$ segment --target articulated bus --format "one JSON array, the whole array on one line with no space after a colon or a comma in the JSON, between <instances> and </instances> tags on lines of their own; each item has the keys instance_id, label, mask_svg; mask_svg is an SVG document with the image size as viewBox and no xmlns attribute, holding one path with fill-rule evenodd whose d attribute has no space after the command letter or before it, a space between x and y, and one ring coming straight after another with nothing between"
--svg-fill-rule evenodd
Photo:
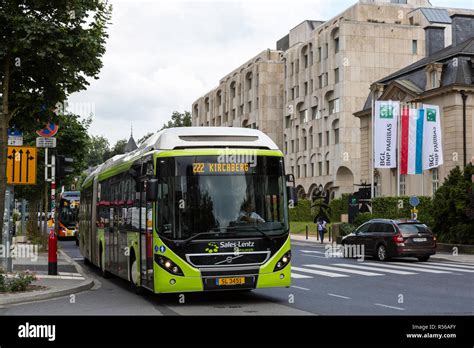
<instances>
[{"instance_id":1,"label":"articulated bus","mask_svg":"<svg viewBox=\"0 0 474 348\"><path fill-rule=\"evenodd\" d=\"M78 218L80 198L80 191L66 191L61 194L60 199L58 210L58 232L57 234L59 238L70 237L76 238L78 233Z\"/></svg>"},{"instance_id":2,"label":"articulated bus","mask_svg":"<svg viewBox=\"0 0 474 348\"><path fill-rule=\"evenodd\" d=\"M284 174L283 154L267 135L255 129L221 127L185 127L168 129L156 133L132 152L115 156L97 167L84 181L81 192L80 217L80 249L86 262L99 267L103 276L115 275L129 281L131 286L138 292L147 289L155 293L190 292L221 290L245 290L273 287L289 287L291 282L291 257L288 214L288 205L296 202L293 176Z\"/></svg>"}]
</instances>

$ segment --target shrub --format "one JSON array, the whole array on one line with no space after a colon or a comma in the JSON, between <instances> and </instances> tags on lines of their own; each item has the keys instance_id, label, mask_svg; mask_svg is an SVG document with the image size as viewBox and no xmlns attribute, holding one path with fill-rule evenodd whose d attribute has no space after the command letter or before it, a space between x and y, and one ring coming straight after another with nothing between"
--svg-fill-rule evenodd
<instances>
[{"instance_id":1,"label":"shrub","mask_svg":"<svg viewBox=\"0 0 474 348\"><path fill-rule=\"evenodd\" d=\"M289 215L290 221L313 221L314 217L312 213L311 204L311 200L301 199L299 201L298 199L298 204L292 208L289 209Z\"/></svg>"},{"instance_id":2,"label":"shrub","mask_svg":"<svg viewBox=\"0 0 474 348\"><path fill-rule=\"evenodd\" d=\"M35 275L27 273L19 273L12 277L7 277L3 274L0 274L0 292L11 292L26 291L29 285L36 279Z\"/></svg>"},{"instance_id":3,"label":"shrub","mask_svg":"<svg viewBox=\"0 0 474 348\"><path fill-rule=\"evenodd\" d=\"M350 195L348 194L342 194L340 198L333 199L329 204L330 210L330 217L332 222L340 222L341 220L341 214L348 214L348 200Z\"/></svg>"},{"instance_id":4,"label":"shrub","mask_svg":"<svg viewBox=\"0 0 474 348\"><path fill-rule=\"evenodd\" d=\"M373 215L369 212L365 212L367 213L361 213L356 216L354 220L354 226L358 227L359 226L373 218Z\"/></svg>"}]
</instances>

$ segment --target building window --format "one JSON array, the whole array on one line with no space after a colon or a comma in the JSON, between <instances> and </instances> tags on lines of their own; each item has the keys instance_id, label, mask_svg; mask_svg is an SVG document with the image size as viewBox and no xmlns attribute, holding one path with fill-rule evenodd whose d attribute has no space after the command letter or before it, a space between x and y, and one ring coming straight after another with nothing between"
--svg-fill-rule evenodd
<instances>
[{"instance_id":1,"label":"building window","mask_svg":"<svg viewBox=\"0 0 474 348\"><path fill-rule=\"evenodd\" d=\"M330 175L330 161L328 160L326 160L326 175Z\"/></svg>"},{"instance_id":2,"label":"building window","mask_svg":"<svg viewBox=\"0 0 474 348\"><path fill-rule=\"evenodd\" d=\"M307 123L308 121L308 114L307 109L305 110L300 111L300 123Z\"/></svg>"},{"instance_id":3,"label":"building window","mask_svg":"<svg viewBox=\"0 0 474 348\"><path fill-rule=\"evenodd\" d=\"M335 38L334 42L335 48L335 53L338 53L339 51L339 38Z\"/></svg>"},{"instance_id":4,"label":"building window","mask_svg":"<svg viewBox=\"0 0 474 348\"><path fill-rule=\"evenodd\" d=\"M315 170L314 172L315 168L314 166L316 165L313 163L311 163L311 177L314 177L315 175Z\"/></svg>"},{"instance_id":5,"label":"building window","mask_svg":"<svg viewBox=\"0 0 474 348\"><path fill-rule=\"evenodd\" d=\"M328 58L328 43L325 44L324 58Z\"/></svg>"},{"instance_id":6,"label":"building window","mask_svg":"<svg viewBox=\"0 0 474 348\"><path fill-rule=\"evenodd\" d=\"M234 99L236 97L236 93L235 82L232 82L230 88L231 95L231 99Z\"/></svg>"},{"instance_id":7,"label":"building window","mask_svg":"<svg viewBox=\"0 0 474 348\"><path fill-rule=\"evenodd\" d=\"M435 194L439 187L439 173L438 168L433 168L432 171L432 193Z\"/></svg>"},{"instance_id":8,"label":"building window","mask_svg":"<svg viewBox=\"0 0 474 348\"><path fill-rule=\"evenodd\" d=\"M307 166L305 163L303 166L303 177L306 177L307 175Z\"/></svg>"},{"instance_id":9,"label":"building window","mask_svg":"<svg viewBox=\"0 0 474 348\"><path fill-rule=\"evenodd\" d=\"M308 82L305 82L304 85L304 94L305 96L308 95Z\"/></svg>"},{"instance_id":10,"label":"building window","mask_svg":"<svg viewBox=\"0 0 474 348\"><path fill-rule=\"evenodd\" d=\"M412 40L412 54L417 54L417 40Z\"/></svg>"},{"instance_id":11,"label":"building window","mask_svg":"<svg viewBox=\"0 0 474 348\"><path fill-rule=\"evenodd\" d=\"M303 147L306 152L307 149L307 136L304 136L303 139Z\"/></svg>"},{"instance_id":12,"label":"building window","mask_svg":"<svg viewBox=\"0 0 474 348\"><path fill-rule=\"evenodd\" d=\"M290 123L291 119L289 118L292 116L285 116L285 128L289 128L290 127Z\"/></svg>"},{"instance_id":13,"label":"building window","mask_svg":"<svg viewBox=\"0 0 474 348\"><path fill-rule=\"evenodd\" d=\"M322 147L322 142L323 144L322 137L322 132L321 132L319 133L318 134L318 146L321 147Z\"/></svg>"},{"instance_id":14,"label":"building window","mask_svg":"<svg viewBox=\"0 0 474 348\"><path fill-rule=\"evenodd\" d=\"M340 102L339 98L335 98L337 99L330 100L329 103L329 114L332 114L336 113L340 111Z\"/></svg>"},{"instance_id":15,"label":"building window","mask_svg":"<svg viewBox=\"0 0 474 348\"><path fill-rule=\"evenodd\" d=\"M433 71L432 70L430 74L431 84L431 88L436 88L437 86L437 72L438 71L434 70Z\"/></svg>"},{"instance_id":16,"label":"building window","mask_svg":"<svg viewBox=\"0 0 474 348\"><path fill-rule=\"evenodd\" d=\"M406 175L400 175L400 194L401 196L405 196L406 194ZM380 189L379 187L378 192L379 190L378 194L380 195L380 191L381 187ZM378 177L377 180L377 184L379 180L379 178ZM376 185L379 186L381 185Z\"/></svg>"},{"instance_id":17,"label":"building window","mask_svg":"<svg viewBox=\"0 0 474 348\"><path fill-rule=\"evenodd\" d=\"M322 172L323 168L322 167L323 163L321 161L319 162L318 163L318 175L321 176L322 176Z\"/></svg>"},{"instance_id":18,"label":"building window","mask_svg":"<svg viewBox=\"0 0 474 348\"><path fill-rule=\"evenodd\" d=\"M301 178L301 170L299 165L297 165L297 178Z\"/></svg>"},{"instance_id":19,"label":"building window","mask_svg":"<svg viewBox=\"0 0 474 348\"><path fill-rule=\"evenodd\" d=\"M313 121L315 119L320 119L321 117L320 110L319 110L317 105L312 107L312 117Z\"/></svg>"},{"instance_id":20,"label":"building window","mask_svg":"<svg viewBox=\"0 0 474 348\"><path fill-rule=\"evenodd\" d=\"M291 151L292 153L296 152L294 151L295 149L294 144L294 140L291 140Z\"/></svg>"},{"instance_id":21,"label":"building window","mask_svg":"<svg viewBox=\"0 0 474 348\"><path fill-rule=\"evenodd\" d=\"M299 65L300 63L298 58L296 61L295 67L296 69L296 73L299 73Z\"/></svg>"},{"instance_id":22,"label":"building window","mask_svg":"<svg viewBox=\"0 0 474 348\"><path fill-rule=\"evenodd\" d=\"M337 144L339 143L339 129L334 129L334 143Z\"/></svg>"},{"instance_id":23,"label":"building window","mask_svg":"<svg viewBox=\"0 0 474 348\"><path fill-rule=\"evenodd\" d=\"M286 140L284 143L284 150L285 154L288 154L288 143Z\"/></svg>"},{"instance_id":24,"label":"building window","mask_svg":"<svg viewBox=\"0 0 474 348\"><path fill-rule=\"evenodd\" d=\"M322 88L323 86L323 75L319 75L318 80L319 84L319 88Z\"/></svg>"},{"instance_id":25,"label":"building window","mask_svg":"<svg viewBox=\"0 0 474 348\"><path fill-rule=\"evenodd\" d=\"M236 110L234 107L232 110L232 119L235 120L236 118Z\"/></svg>"},{"instance_id":26,"label":"building window","mask_svg":"<svg viewBox=\"0 0 474 348\"><path fill-rule=\"evenodd\" d=\"M328 73L325 73L324 76L323 83L324 81L324 86L327 86L329 81L328 80Z\"/></svg>"},{"instance_id":27,"label":"building window","mask_svg":"<svg viewBox=\"0 0 474 348\"><path fill-rule=\"evenodd\" d=\"M330 132L328 131L326 131L326 145L329 146L330 144L330 135L329 137Z\"/></svg>"},{"instance_id":28,"label":"building window","mask_svg":"<svg viewBox=\"0 0 474 348\"><path fill-rule=\"evenodd\" d=\"M291 93L291 99L289 100L294 100L295 94L294 95L294 91L295 93L294 88L292 88L290 89Z\"/></svg>"},{"instance_id":29,"label":"building window","mask_svg":"<svg viewBox=\"0 0 474 348\"><path fill-rule=\"evenodd\" d=\"M292 62L291 65L291 70L290 71L292 76L294 73L294 62Z\"/></svg>"},{"instance_id":30,"label":"building window","mask_svg":"<svg viewBox=\"0 0 474 348\"><path fill-rule=\"evenodd\" d=\"M339 83L339 68L335 68L337 69L334 69L334 73L335 83Z\"/></svg>"},{"instance_id":31,"label":"building window","mask_svg":"<svg viewBox=\"0 0 474 348\"><path fill-rule=\"evenodd\" d=\"M309 55L310 53L309 64L312 65L313 65L313 51L311 48Z\"/></svg>"},{"instance_id":32,"label":"building window","mask_svg":"<svg viewBox=\"0 0 474 348\"><path fill-rule=\"evenodd\" d=\"M248 112L250 113L252 110L252 103L250 100L248 103Z\"/></svg>"},{"instance_id":33,"label":"building window","mask_svg":"<svg viewBox=\"0 0 474 348\"><path fill-rule=\"evenodd\" d=\"M308 66L308 56L306 53L303 58L304 60L304 68L307 68Z\"/></svg>"},{"instance_id":34,"label":"building window","mask_svg":"<svg viewBox=\"0 0 474 348\"><path fill-rule=\"evenodd\" d=\"M310 80L309 89L310 93L312 93L314 88L313 83L313 79Z\"/></svg>"},{"instance_id":35,"label":"building window","mask_svg":"<svg viewBox=\"0 0 474 348\"><path fill-rule=\"evenodd\" d=\"M294 176L294 166L291 166L291 172Z\"/></svg>"},{"instance_id":36,"label":"building window","mask_svg":"<svg viewBox=\"0 0 474 348\"><path fill-rule=\"evenodd\" d=\"M322 59L322 48L320 47L318 47L318 61L321 61Z\"/></svg>"},{"instance_id":37,"label":"building window","mask_svg":"<svg viewBox=\"0 0 474 348\"><path fill-rule=\"evenodd\" d=\"M310 146L308 147L313 148L313 133L312 129L310 129L310 133L309 144Z\"/></svg>"}]
</instances>

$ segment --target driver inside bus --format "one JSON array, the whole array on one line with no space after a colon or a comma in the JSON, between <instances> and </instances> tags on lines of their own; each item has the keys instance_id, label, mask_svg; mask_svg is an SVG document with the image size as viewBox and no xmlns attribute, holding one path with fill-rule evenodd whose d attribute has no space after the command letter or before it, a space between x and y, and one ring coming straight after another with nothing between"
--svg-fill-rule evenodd
<instances>
[{"instance_id":1,"label":"driver inside bus","mask_svg":"<svg viewBox=\"0 0 474 348\"><path fill-rule=\"evenodd\" d=\"M251 200L246 200L242 203L241 207L241 211L239 213L238 221L243 222L253 223L258 222L264 223L265 221L260 215L255 212L255 207Z\"/></svg>"}]
</instances>

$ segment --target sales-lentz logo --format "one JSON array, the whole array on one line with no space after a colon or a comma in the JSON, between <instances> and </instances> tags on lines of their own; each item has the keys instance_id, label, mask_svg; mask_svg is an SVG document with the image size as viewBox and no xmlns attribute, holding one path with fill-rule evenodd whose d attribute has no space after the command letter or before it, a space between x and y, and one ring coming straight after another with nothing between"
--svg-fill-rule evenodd
<instances>
[{"instance_id":1,"label":"sales-lentz logo","mask_svg":"<svg viewBox=\"0 0 474 348\"><path fill-rule=\"evenodd\" d=\"M23 325L19 325L18 330L18 338L46 338L50 341L55 341L55 325L42 325L30 324L27 322Z\"/></svg>"}]
</instances>

